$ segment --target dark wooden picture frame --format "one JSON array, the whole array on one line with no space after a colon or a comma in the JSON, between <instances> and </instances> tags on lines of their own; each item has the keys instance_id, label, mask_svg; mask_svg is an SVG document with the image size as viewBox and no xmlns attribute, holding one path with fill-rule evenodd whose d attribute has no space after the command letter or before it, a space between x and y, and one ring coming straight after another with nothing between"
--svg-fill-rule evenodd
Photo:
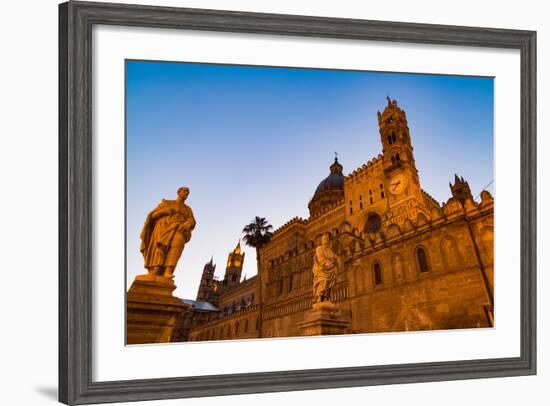
<instances>
[{"instance_id":1,"label":"dark wooden picture frame","mask_svg":"<svg viewBox=\"0 0 550 406\"><path fill-rule=\"evenodd\" d=\"M527 31L435 25L284 15L99 3L69 2L59 5L59 401L68 404L78 404L207 396L434 381L526 375L536 374L536 32ZM521 259L521 352L519 357L509 358L321 369L121 381L94 382L92 378L92 215L92 28L95 24L317 37L516 49L520 50L521 66Z\"/></svg>"}]
</instances>

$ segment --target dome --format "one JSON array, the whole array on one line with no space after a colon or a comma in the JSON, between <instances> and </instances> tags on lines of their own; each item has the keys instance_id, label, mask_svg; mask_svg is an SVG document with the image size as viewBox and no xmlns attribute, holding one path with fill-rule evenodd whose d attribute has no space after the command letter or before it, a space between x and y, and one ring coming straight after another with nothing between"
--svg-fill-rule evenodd
<instances>
[{"instance_id":1,"label":"dome","mask_svg":"<svg viewBox=\"0 0 550 406\"><path fill-rule=\"evenodd\" d=\"M330 167L330 174L325 179L320 182L315 191L314 195L309 204L310 214L313 215L321 210L325 207L330 206L344 198L344 176L342 172L343 168L341 165L336 157L334 162Z\"/></svg>"},{"instance_id":2,"label":"dome","mask_svg":"<svg viewBox=\"0 0 550 406\"><path fill-rule=\"evenodd\" d=\"M316 190L313 199L319 194L326 191L335 190L344 190L344 176L342 172L343 168L338 161L336 157L334 163L330 167L330 174L322 181L321 181Z\"/></svg>"}]
</instances>

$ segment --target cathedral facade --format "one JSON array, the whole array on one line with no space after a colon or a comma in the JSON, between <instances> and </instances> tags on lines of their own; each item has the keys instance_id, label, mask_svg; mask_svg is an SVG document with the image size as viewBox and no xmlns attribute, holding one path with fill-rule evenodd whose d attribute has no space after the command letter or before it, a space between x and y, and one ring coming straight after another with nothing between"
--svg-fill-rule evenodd
<instances>
[{"instance_id":1,"label":"cathedral facade","mask_svg":"<svg viewBox=\"0 0 550 406\"><path fill-rule=\"evenodd\" d=\"M215 266L212 260L205 265L196 301L188 301L193 309L180 324L179 340L195 341L268 337L288 337L304 335L299 326L312 304L312 270L314 253L323 235L328 235L332 249L340 258L341 264L330 300L352 317L347 333L360 333L489 327L494 325L493 311L494 199L488 191L482 191L476 201L466 180L455 175L450 187L450 198L442 205L422 189L415 162L411 137L405 112L389 97L387 105L378 118L382 153L346 176L337 158L330 166L328 175L317 187L308 205L310 216L306 219L295 217L274 232L270 242L260 249L259 274L247 280L240 280L244 257L240 244L229 254L224 279L215 278Z\"/></svg>"}]
</instances>

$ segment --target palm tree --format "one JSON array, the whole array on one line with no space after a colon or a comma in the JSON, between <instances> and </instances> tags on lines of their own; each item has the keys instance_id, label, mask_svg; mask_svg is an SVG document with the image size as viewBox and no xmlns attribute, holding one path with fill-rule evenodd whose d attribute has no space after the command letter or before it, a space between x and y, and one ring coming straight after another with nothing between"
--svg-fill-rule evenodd
<instances>
[{"instance_id":1,"label":"palm tree","mask_svg":"<svg viewBox=\"0 0 550 406\"><path fill-rule=\"evenodd\" d=\"M269 224L265 218L256 216L254 220L243 228L244 240L245 244L256 249L257 267L258 283L259 287L258 296L258 327L259 335L261 338L262 318L262 308L263 304L262 291L262 286L260 253L260 249L270 241L273 234L273 227Z\"/></svg>"}]
</instances>

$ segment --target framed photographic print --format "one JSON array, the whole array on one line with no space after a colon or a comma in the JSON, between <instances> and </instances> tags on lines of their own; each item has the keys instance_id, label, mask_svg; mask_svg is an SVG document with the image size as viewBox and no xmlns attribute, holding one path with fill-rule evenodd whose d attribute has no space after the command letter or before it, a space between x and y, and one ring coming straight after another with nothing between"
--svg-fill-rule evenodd
<instances>
[{"instance_id":1,"label":"framed photographic print","mask_svg":"<svg viewBox=\"0 0 550 406\"><path fill-rule=\"evenodd\" d=\"M59 7L60 143L60 252L59 401L74 404L236 394L536 374L536 255L536 113L535 32L513 30L68 1Z\"/></svg>"}]
</instances>

